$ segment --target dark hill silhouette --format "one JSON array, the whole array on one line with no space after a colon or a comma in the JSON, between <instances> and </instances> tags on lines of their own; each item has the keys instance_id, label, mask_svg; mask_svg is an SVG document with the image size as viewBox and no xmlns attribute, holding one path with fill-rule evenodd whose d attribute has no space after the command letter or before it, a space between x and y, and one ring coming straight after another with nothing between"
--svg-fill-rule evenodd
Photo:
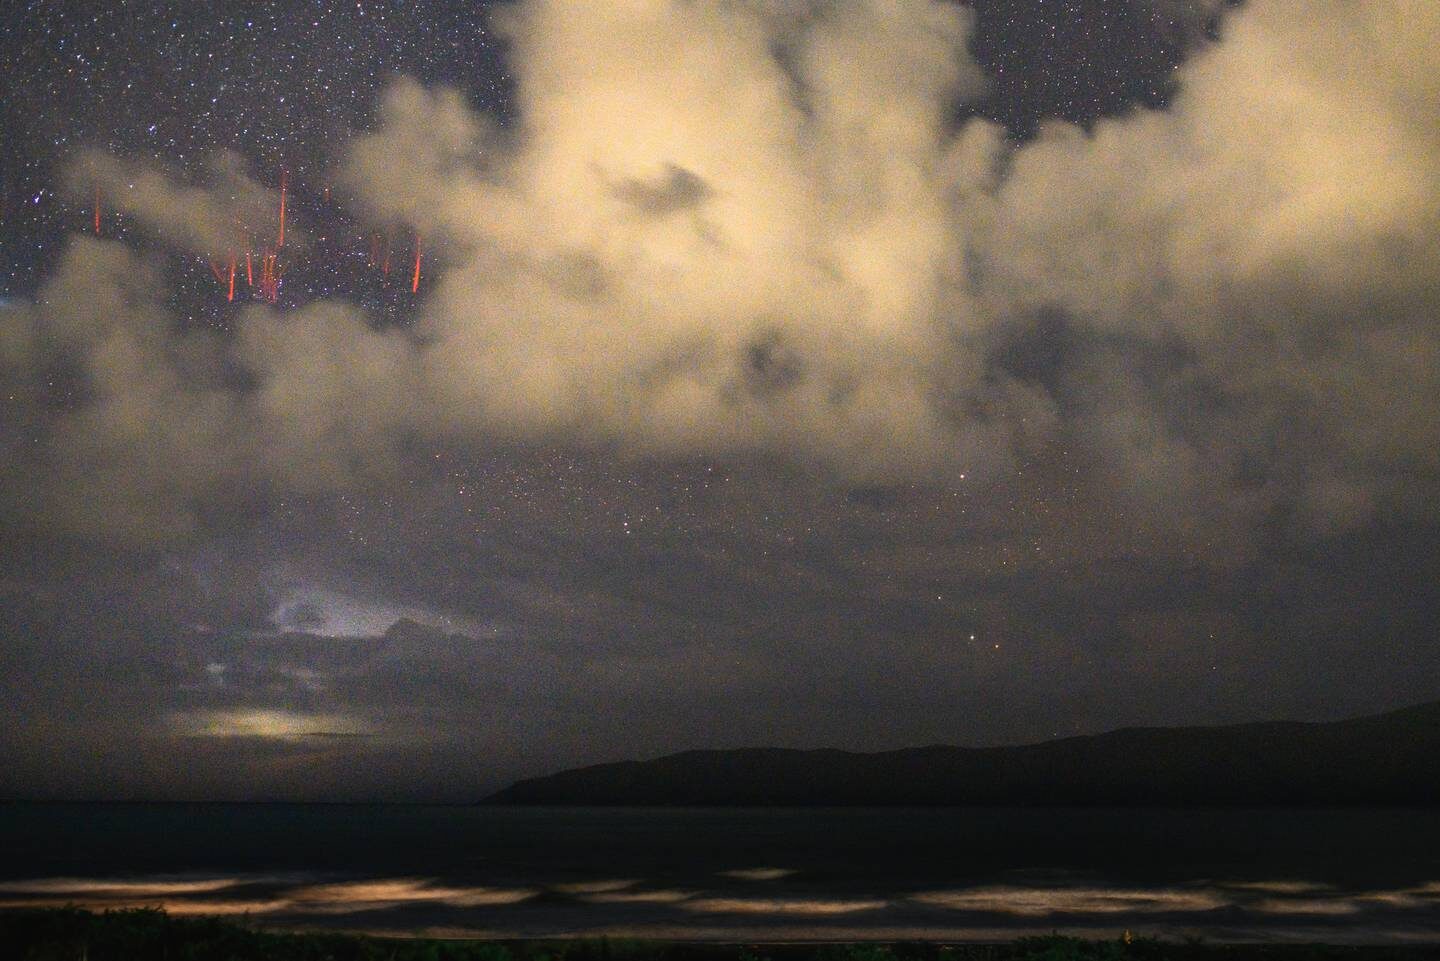
<instances>
[{"instance_id":1,"label":"dark hill silhouette","mask_svg":"<svg viewBox=\"0 0 1440 961\"><path fill-rule=\"evenodd\" d=\"M761 748L689 751L648 761L600 764L518 782L483 802L497 804L600 805L716 805L1251 804L1440 804L1440 701L1383 714L1329 723L1273 722L1194 728L1134 728L1013 747L975 748L936 746L876 753Z\"/></svg>"}]
</instances>

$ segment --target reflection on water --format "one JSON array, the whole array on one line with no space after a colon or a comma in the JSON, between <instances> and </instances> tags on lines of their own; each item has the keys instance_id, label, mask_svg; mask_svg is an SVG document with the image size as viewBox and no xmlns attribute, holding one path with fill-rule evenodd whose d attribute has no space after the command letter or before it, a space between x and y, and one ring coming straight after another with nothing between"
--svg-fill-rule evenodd
<instances>
[{"instance_id":1,"label":"reflection on water","mask_svg":"<svg viewBox=\"0 0 1440 961\"><path fill-rule=\"evenodd\" d=\"M795 873L793 869L766 867L756 868L736 869L719 872L721 876L729 877L741 880L758 881L776 880Z\"/></svg>"},{"instance_id":2,"label":"reflection on water","mask_svg":"<svg viewBox=\"0 0 1440 961\"><path fill-rule=\"evenodd\" d=\"M659 890L617 892L596 894L583 899L589 903L602 904L674 903L687 900L695 896L695 891Z\"/></svg>"},{"instance_id":3,"label":"reflection on water","mask_svg":"<svg viewBox=\"0 0 1440 961\"><path fill-rule=\"evenodd\" d=\"M1158 937L1358 943L1440 942L1440 820L1432 810L939 809L865 810L536 809L400 806L174 805L0 805L0 907L77 905L97 909L156 906L181 915L246 915L267 925L489 937L596 935L738 940L915 939L987 941L1054 931L1098 938L1129 930Z\"/></svg>"},{"instance_id":4,"label":"reflection on water","mask_svg":"<svg viewBox=\"0 0 1440 961\"><path fill-rule=\"evenodd\" d=\"M582 895L586 894L599 895L621 891L634 886L639 882L635 879L610 879L604 880L553 884L552 889L560 893Z\"/></svg>"},{"instance_id":5,"label":"reflection on water","mask_svg":"<svg viewBox=\"0 0 1440 961\"><path fill-rule=\"evenodd\" d=\"M1232 901L1216 891L1196 890L1146 890L1091 888L1024 888L1012 886L999 886L960 891L919 893L912 898L919 903L960 910L1007 914L1025 917L1041 917L1053 914L1090 914L1195 912L1210 911L1231 905Z\"/></svg>"},{"instance_id":6,"label":"reflection on water","mask_svg":"<svg viewBox=\"0 0 1440 961\"><path fill-rule=\"evenodd\" d=\"M789 938L986 940L1054 930L1099 937L1124 928L1159 936L1204 933L1233 940L1407 941L1440 938L1440 881L1394 890L1338 890L1330 885L1290 880L1260 880L1150 888L1075 884L993 885L859 897L782 890L777 882L804 872L767 870L772 896L757 896L734 889L735 881L755 874L739 868L716 873L712 888L691 890L650 887L638 879L601 879L512 888L453 885L431 878L370 878L319 882L293 877L241 876L206 878L46 878L0 882L0 908L77 905L91 909L161 907L176 915L244 915L274 924L468 936L615 934L678 938L784 939ZM826 926L828 918L844 919L844 926Z\"/></svg>"},{"instance_id":7,"label":"reflection on water","mask_svg":"<svg viewBox=\"0 0 1440 961\"><path fill-rule=\"evenodd\" d=\"M1260 901L1253 905L1253 910L1263 913L1274 914L1305 915L1348 915L1358 913L1359 908L1354 901L1329 899L1317 900L1303 900L1290 898L1282 899L1277 898Z\"/></svg>"},{"instance_id":8,"label":"reflection on water","mask_svg":"<svg viewBox=\"0 0 1440 961\"><path fill-rule=\"evenodd\" d=\"M290 891L291 900L297 909L320 913L342 913L367 910L378 910L406 904L424 904L459 907L513 904L526 900L539 892L526 889L504 890L479 887L460 888L443 886L429 880L409 879L393 879L346 882L306 886Z\"/></svg>"},{"instance_id":9,"label":"reflection on water","mask_svg":"<svg viewBox=\"0 0 1440 961\"><path fill-rule=\"evenodd\" d=\"M1255 882L1237 882L1228 886L1238 890L1249 890L1265 892L1283 895L1307 895L1332 890L1330 885L1311 882L1291 881L1259 881Z\"/></svg>"},{"instance_id":10,"label":"reflection on water","mask_svg":"<svg viewBox=\"0 0 1440 961\"><path fill-rule=\"evenodd\" d=\"M150 880L143 881L103 880L79 878L47 878L24 881L0 882L0 893L10 892L34 896L55 895L75 895L96 898L112 897L120 899L208 893L235 886L241 882L234 878L176 881Z\"/></svg>"},{"instance_id":11,"label":"reflection on water","mask_svg":"<svg viewBox=\"0 0 1440 961\"><path fill-rule=\"evenodd\" d=\"M889 902L881 900L831 900L786 898L770 899L742 898L701 898L688 901L683 905L688 910L705 913L787 916L794 915L833 915L875 910L886 907Z\"/></svg>"}]
</instances>

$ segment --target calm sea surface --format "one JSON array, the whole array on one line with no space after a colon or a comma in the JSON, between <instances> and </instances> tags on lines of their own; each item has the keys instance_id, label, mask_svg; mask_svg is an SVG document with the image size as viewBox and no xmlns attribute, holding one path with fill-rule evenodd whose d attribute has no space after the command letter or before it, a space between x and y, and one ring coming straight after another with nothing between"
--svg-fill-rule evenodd
<instances>
[{"instance_id":1,"label":"calm sea surface","mask_svg":"<svg viewBox=\"0 0 1440 961\"><path fill-rule=\"evenodd\" d=\"M1080 809L576 809L407 806L0 804L0 904L161 905L174 913L244 914L267 924L469 936L615 935L738 940L896 938L991 940L1050 930L1107 937L1128 928L1138 934L1223 940L1440 941L1440 811L1418 809L1346 810Z\"/></svg>"}]
</instances>

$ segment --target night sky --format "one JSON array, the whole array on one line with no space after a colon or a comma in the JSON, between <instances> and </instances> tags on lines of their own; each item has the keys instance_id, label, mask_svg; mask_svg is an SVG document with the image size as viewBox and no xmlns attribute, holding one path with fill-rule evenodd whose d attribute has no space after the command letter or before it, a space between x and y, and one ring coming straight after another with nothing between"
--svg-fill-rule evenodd
<instances>
[{"instance_id":1,"label":"night sky","mask_svg":"<svg viewBox=\"0 0 1440 961\"><path fill-rule=\"evenodd\" d=\"M0 798L466 799L555 768L713 746L843 747L1015 743L1141 725L1340 718L1440 698L1440 17L1431 0L973 0L679 0L78 4L9 4L0 28L0 717Z\"/></svg>"}]
</instances>

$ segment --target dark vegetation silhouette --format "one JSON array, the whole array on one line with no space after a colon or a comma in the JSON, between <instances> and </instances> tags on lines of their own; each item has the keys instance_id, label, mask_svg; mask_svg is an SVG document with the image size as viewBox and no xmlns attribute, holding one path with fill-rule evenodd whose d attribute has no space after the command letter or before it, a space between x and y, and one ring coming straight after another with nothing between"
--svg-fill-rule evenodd
<instances>
[{"instance_id":1,"label":"dark vegetation silhouette","mask_svg":"<svg viewBox=\"0 0 1440 961\"><path fill-rule=\"evenodd\" d=\"M386 938L355 934L266 931L244 922L214 918L171 918L161 910L147 909L91 913L75 909L0 911L0 956L9 961L418 961L1363 961L1440 961L1440 946L1348 947L1317 945L1210 945L1196 941L1177 943L1145 938L1086 940L1057 936L1024 938L1005 943L948 945L938 943L780 944L736 944L597 939L509 941L505 942Z\"/></svg>"}]
</instances>

